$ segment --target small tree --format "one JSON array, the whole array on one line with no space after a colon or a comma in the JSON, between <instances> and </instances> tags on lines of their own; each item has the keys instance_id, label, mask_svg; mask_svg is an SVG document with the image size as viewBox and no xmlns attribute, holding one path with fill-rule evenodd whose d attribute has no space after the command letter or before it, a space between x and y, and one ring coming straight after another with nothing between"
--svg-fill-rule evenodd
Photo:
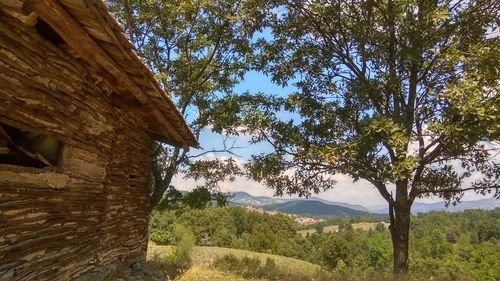
<instances>
[{"instance_id":1,"label":"small tree","mask_svg":"<svg viewBox=\"0 0 500 281\"><path fill-rule=\"evenodd\" d=\"M317 250L316 248L317 253L316 253L320 263L326 267L330 269L336 268L339 262L349 263L351 258L351 253L348 244L346 240L340 236L333 234L328 234L320 244Z\"/></svg>"},{"instance_id":2,"label":"small tree","mask_svg":"<svg viewBox=\"0 0 500 281\"><path fill-rule=\"evenodd\" d=\"M442 197L447 203L458 201L468 189L484 194L495 190L495 197L500 197L500 169L497 156L500 131L500 100L499 91L500 39L495 31L500 15L498 1L488 0L474 1L446 0L430 1L404 0L373 1L315 0L311 1L277 0L268 2L267 24L273 35L261 39L257 45L261 60L256 67L282 86L293 84L296 89L286 97L261 94L253 96L243 95L234 104L226 101L221 107L237 108L235 126L245 125L254 142L268 142L274 147L274 152L255 155L248 166L250 177L275 189L278 195L285 193L306 196L334 187L333 174L349 174L355 181L363 179L370 183L388 203L395 273L406 273L408 269L408 245L411 207L415 199L433 195Z\"/></svg>"},{"instance_id":3,"label":"small tree","mask_svg":"<svg viewBox=\"0 0 500 281\"><path fill-rule=\"evenodd\" d=\"M320 234L322 234L324 231L324 223L320 222L316 224L314 228L315 228L315 233Z\"/></svg>"},{"instance_id":4,"label":"small tree","mask_svg":"<svg viewBox=\"0 0 500 281\"><path fill-rule=\"evenodd\" d=\"M376 224L375 229L377 231L381 233L385 231L385 227L384 223L380 222Z\"/></svg>"}]
</instances>

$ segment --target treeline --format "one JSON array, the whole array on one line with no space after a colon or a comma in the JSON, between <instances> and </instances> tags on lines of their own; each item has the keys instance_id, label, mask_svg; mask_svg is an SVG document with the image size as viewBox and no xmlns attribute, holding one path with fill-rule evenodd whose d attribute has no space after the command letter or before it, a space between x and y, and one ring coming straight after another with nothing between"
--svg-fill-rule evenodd
<instances>
[{"instance_id":1,"label":"treeline","mask_svg":"<svg viewBox=\"0 0 500 281\"><path fill-rule=\"evenodd\" d=\"M392 269L392 246L389 230L380 227L366 231L346 227L336 233L313 234L303 237L297 232L298 227L289 217L282 215L273 215L251 212L239 207L210 207L203 209L182 208L175 210L154 211L151 218L150 239L159 244L171 244L174 240L174 229L176 225L183 225L193 233L198 245L226 247L243 249L292 257L320 264L326 269L361 276L390 273ZM410 273L426 276L431 276L437 280L500 280L500 208L492 211L471 210L459 213L436 212L412 217L410 247ZM351 222L344 218L339 222L347 225Z\"/></svg>"},{"instance_id":2,"label":"treeline","mask_svg":"<svg viewBox=\"0 0 500 281\"><path fill-rule=\"evenodd\" d=\"M150 239L159 244L171 244L174 240L174 229L176 224L182 224L189 228L195 236L198 245L205 246L213 246L234 248L306 259L307 258L305 240L297 231L297 227L291 218L284 215L271 215L263 213L252 212L240 207L210 207L202 209L196 209L188 208L175 210L153 211L150 222Z\"/></svg>"},{"instance_id":3,"label":"treeline","mask_svg":"<svg viewBox=\"0 0 500 281\"><path fill-rule=\"evenodd\" d=\"M339 225L340 228L344 227L348 227L353 224L358 223L379 223L383 221L389 221L389 217L385 215L373 214L372 215L356 216L352 217L346 216L328 217L323 221L314 224L299 226L300 229L309 229L313 228L320 229L326 226Z\"/></svg>"}]
</instances>

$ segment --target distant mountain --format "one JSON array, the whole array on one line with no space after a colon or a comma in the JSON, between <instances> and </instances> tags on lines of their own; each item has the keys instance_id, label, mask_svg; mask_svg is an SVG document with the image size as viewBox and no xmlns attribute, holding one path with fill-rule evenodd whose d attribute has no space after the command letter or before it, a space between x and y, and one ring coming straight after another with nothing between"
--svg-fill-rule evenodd
<instances>
[{"instance_id":1,"label":"distant mountain","mask_svg":"<svg viewBox=\"0 0 500 281\"><path fill-rule=\"evenodd\" d=\"M454 206L450 205L447 209L444 202L430 203L414 203L411 210L413 214L430 212L435 211L439 211L456 212L463 211L467 209L478 209L489 210L497 208L500 208L500 201L493 197L491 198L472 201L463 201ZM387 214L388 212L387 207L377 209L371 211L380 214Z\"/></svg>"},{"instance_id":2,"label":"distant mountain","mask_svg":"<svg viewBox=\"0 0 500 281\"><path fill-rule=\"evenodd\" d=\"M334 205L365 212L369 212L370 211L363 206L340 202L335 202L315 197L307 198L283 198L260 196L253 196L245 192L236 192L232 195L234 196L230 201L241 205L249 205L259 207L272 204L280 204L288 202L299 201L308 201L306 202L314 201L318 201L330 205Z\"/></svg>"},{"instance_id":3,"label":"distant mountain","mask_svg":"<svg viewBox=\"0 0 500 281\"><path fill-rule=\"evenodd\" d=\"M280 212L298 214L306 214L318 216L335 216L336 214L345 215L344 213L349 213L352 215L365 215L369 213L384 214L388 214L388 207L383 205L372 206L367 208L360 205L338 202L334 202L315 197L307 198L286 198L259 196L253 196L245 192L235 192L232 199L230 200L232 204L260 207L269 211L271 207ZM430 203L413 203L412 210L413 214L435 211L446 211L453 212L462 211L468 209L483 209L487 210L500 208L500 200L492 198L472 201L463 201L455 206L451 205L446 209L444 202ZM336 207L348 209L355 212L350 212L346 210L336 209ZM320 207L327 211L319 211Z\"/></svg>"},{"instance_id":4,"label":"distant mountain","mask_svg":"<svg viewBox=\"0 0 500 281\"><path fill-rule=\"evenodd\" d=\"M265 205L283 203L287 202L289 199L261 196L253 196L245 192L236 192L232 194L233 196L230 201L234 203L237 203L241 205L246 205L258 207Z\"/></svg>"},{"instance_id":5,"label":"distant mountain","mask_svg":"<svg viewBox=\"0 0 500 281\"><path fill-rule=\"evenodd\" d=\"M324 203L327 204L340 206L348 208L355 210L366 212L370 212L368 209L363 206L359 205L342 202L331 201L323 199L316 197L312 197L307 199L305 198L300 198L297 200L304 200L319 201Z\"/></svg>"},{"instance_id":6,"label":"distant mountain","mask_svg":"<svg viewBox=\"0 0 500 281\"><path fill-rule=\"evenodd\" d=\"M320 201L310 200L312 201L300 200L289 201L289 202L275 204L265 205L261 207L265 210L272 211L278 211L283 213L321 217L344 216L359 216L370 215L370 213L358 210L347 208L342 206L327 204Z\"/></svg>"}]
</instances>

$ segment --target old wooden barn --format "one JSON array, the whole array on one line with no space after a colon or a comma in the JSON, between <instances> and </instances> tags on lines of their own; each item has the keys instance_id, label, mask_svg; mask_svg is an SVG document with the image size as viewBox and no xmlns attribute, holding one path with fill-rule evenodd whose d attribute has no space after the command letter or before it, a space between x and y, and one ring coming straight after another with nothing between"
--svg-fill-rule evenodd
<instances>
[{"instance_id":1,"label":"old wooden barn","mask_svg":"<svg viewBox=\"0 0 500 281\"><path fill-rule=\"evenodd\" d=\"M119 261L129 263L144 260L147 243L148 209L148 169L150 165L153 140L158 140L181 147L197 146L197 142L170 98L162 89L150 70L135 53L132 46L101 0L0 0L0 280L95 280Z\"/></svg>"}]
</instances>

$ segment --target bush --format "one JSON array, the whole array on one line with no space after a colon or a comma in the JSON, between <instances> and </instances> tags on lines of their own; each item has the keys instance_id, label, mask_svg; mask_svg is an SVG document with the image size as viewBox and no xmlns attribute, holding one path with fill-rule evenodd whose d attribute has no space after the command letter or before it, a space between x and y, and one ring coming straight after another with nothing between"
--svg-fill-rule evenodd
<instances>
[{"instance_id":1,"label":"bush","mask_svg":"<svg viewBox=\"0 0 500 281\"><path fill-rule=\"evenodd\" d=\"M183 225L178 224L174 226L174 237L175 241L174 246L165 258L166 268L166 274L168 278L173 279L182 273L189 268L191 264L191 260L190 255L191 251L195 245L195 238L193 234Z\"/></svg>"},{"instance_id":2,"label":"bush","mask_svg":"<svg viewBox=\"0 0 500 281\"><path fill-rule=\"evenodd\" d=\"M317 258L320 264L324 266L329 269L335 269L339 261L342 260L345 264L349 265L351 260L351 251L349 247L348 243L344 238L337 235L332 234L325 236L324 240L320 243L320 247L316 248L317 254Z\"/></svg>"},{"instance_id":3,"label":"bush","mask_svg":"<svg viewBox=\"0 0 500 281\"><path fill-rule=\"evenodd\" d=\"M227 254L218 259L214 262L213 266L221 271L228 272L247 278L251 278L264 279L274 281L274 280L289 281L310 281L314 280L318 281L327 280L331 280L332 275L327 272L319 272L310 276L301 272L295 272L283 269L278 267L273 259L268 257L263 266L260 259L256 257L254 258L245 256L239 260L235 255Z\"/></svg>"},{"instance_id":4,"label":"bush","mask_svg":"<svg viewBox=\"0 0 500 281\"><path fill-rule=\"evenodd\" d=\"M377 231L381 233L385 231L385 227L384 223L379 222L379 223L376 224L375 229Z\"/></svg>"},{"instance_id":5,"label":"bush","mask_svg":"<svg viewBox=\"0 0 500 281\"><path fill-rule=\"evenodd\" d=\"M181 265L185 263L190 263L190 253L192 249L195 245L195 237L184 225L178 224L173 227L174 229L175 241L173 250L167 258L171 260L174 264Z\"/></svg>"},{"instance_id":6,"label":"bush","mask_svg":"<svg viewBox=\"0 0 500 281\"><path fill-rule=\"evenodd\" d=\"M378 271L382 271L386 270L391 267L392 261L392 252L391 245L386 243L380 242L373 245L369 252L368 257L368 265Z\"/></svg>"},{"instance_id":7,"label":"bush","mask_svg":"<svg viewBox=\"0 0 500 281\"><path fill-rule=\"evenodd\" d=\"M235 243L236 237L234 234L232 234L229 230L225 228L221 228L214 232L212 236L211 243L212 241L213 246L222 247L230 247Z\"/></svg>"},{"instance_id":8,"label":"bush","mask_svg":"<svg viewBox=\"0 0 500 281\"><path fill-rule=\"evenodd\" d=\"M228 254L218 259L214 263L214 267L227 272L232 272L246 278L261 278L264 274L263 270L260 265L261 263L259 258L252 258L245 256L240 261L236 256L231 254Z\"/></svg>"},{"instance_id":9,"label":"bush","mask_svg":"<svg viewBox=\"0 0 500 281\"><path fill-rule=\"evenodd\" d=\"M175 238L174 234L174 230L173 228L175 216L172 211L167 211L161 212L156 210L151 213L149 228L149 239L160 245L165 245L172 244Z\"/></svg>"}]
</instances>

